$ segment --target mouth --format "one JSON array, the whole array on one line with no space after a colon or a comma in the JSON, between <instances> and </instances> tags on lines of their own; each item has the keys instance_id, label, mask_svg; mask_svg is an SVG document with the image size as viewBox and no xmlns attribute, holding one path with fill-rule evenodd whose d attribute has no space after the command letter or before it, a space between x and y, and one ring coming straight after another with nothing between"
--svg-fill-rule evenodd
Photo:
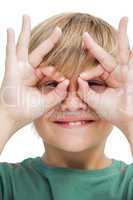
<instances>
[{"instance_id":1,"label":"mouth","mask_svg":"<svg viewBox=\"0 0 133 200\"><path fill-rule=\"evenodd\" d=\"M91 126L89 125L95 124L93 123L97 121L93 120L82 120L80 121L54 121L55 124L61 127L66 128L81 128L87 126Z\"/></svg>"}]
</instances>

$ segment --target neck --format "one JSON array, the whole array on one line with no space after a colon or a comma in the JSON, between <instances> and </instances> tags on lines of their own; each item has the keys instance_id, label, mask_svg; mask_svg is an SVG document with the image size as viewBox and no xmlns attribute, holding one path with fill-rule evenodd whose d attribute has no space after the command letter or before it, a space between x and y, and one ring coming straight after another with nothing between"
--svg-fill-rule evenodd
<instances>
[{"instance_id":1,"label":"neck","mask_svg":"<svg viewBox=\"0 0 133 200\"><path fill-rule=\"evenodd\" d=\"M108 166L111 165L112 161L112 160L107 158L104 153L104 146L101 146L94 149L88 149L84 151L80 152L67 152L52 146L48 144L45 144L45 152L42 157L42 159L46 164L50 166L61 167L65 167L83 169L100 169Z\"/></svg>"}]
</instances>

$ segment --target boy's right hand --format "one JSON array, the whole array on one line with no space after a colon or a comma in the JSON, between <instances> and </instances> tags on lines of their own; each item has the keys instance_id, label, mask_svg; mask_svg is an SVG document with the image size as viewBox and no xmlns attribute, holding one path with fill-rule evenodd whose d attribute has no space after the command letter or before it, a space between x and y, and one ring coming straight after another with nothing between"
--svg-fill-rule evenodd
<instances>
[{"instance_id":1,"label":"boy's right hand","mask_svg":"<svg viewBox=\"0 0 133 200\"><path fill-rule=\"evenodd\" d=\"M61 30L58 28L56 28L49 38L41 44L28 56L28 50L31 32L30 17L24 14L23 18L22 29L18 39L17 45L15 45L15 34L12 28L7 29L7 38L6 53L5 68L5 72L0 91L0 112L3 111L8 115L8 119L12 121L16 122L18 129L31 122L43 114L44 114L59 103L65 98L67 90L66 89L70 81L64 77L58 72L57 73L53 66L46 66L42 69L42 73L40 78L36 74L39 65L42 61L43 57L53 48L55 44L59 39L61 35ZM51 77L59 83L55 88L55 89L50 92L46 94L42 93L36 86L40 79L45 77Z\"/></svg>"}]
</instances>

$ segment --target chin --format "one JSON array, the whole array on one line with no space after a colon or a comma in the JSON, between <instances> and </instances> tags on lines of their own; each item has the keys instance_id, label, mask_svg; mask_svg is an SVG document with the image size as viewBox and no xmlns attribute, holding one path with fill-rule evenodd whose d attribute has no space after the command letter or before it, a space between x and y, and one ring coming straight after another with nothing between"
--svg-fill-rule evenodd
<instances>
[{"instance_id":1,"label":"chin","mask_svg":"<svg viewBox=\"0 0 133 200\"><path fill-rule=\"evenodd\" d=\"M55 145L54 143L54 145L55 147L66 152L72 152L70 153L74 152L72 153L76 152L75 153L79 152L83 152L87 150L92 148L94 144L87 144L87 145L81 142L79 143L80 142L76 143L77 142L73 143L75 142L67 143L67 145L64 141L64 143L60 143L59 145L59 143Z\"/></svg>"}]
</instances>

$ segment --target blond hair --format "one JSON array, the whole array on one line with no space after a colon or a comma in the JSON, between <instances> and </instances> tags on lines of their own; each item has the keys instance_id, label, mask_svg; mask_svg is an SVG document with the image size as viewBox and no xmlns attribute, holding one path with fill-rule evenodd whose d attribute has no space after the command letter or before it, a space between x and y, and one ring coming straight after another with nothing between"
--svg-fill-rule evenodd
<instances>
[{"instance_id":1,"label":"blond hair","mask_svg":"<svg viewBox=\"0 0 133 200\"><path fill-rule=\"evenodd\" d=\"M91 15L86 13L74 12L70 13L62 13L58 15L53 16L47 19L36 26L31 32L31 37L29 47L29 54L43 41L48 38L56 26L61 27L63 33L60 39L54 47L48 54L44 56L43 61L46 65L53 65L57 67L60 72L67 76L72 76L72 75L80 72L80 70L87 66L96 66L99 62L95 59L91 59L91 56L88 51L84 50L82 47L82 38L83 32L89 32L93 39L109 53L114 56L116 55L117 39L117 31L112 26L102 19Z\"/></svg>"}]
</instances>

